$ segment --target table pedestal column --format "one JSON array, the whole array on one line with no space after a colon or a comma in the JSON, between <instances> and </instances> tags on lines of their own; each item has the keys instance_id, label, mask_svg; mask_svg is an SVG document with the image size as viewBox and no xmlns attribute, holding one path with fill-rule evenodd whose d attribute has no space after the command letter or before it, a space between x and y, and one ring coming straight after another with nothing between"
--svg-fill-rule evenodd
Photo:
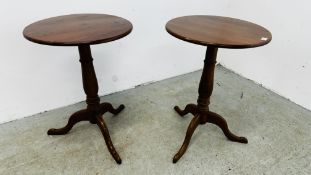
<instances>
[{"instance_id":1,"label":"table pedestal column","mask_svg":"<svg viewBox=\"0 0 311 175\"><path fill-rule=\"evenodd\" d=\"M194 117L191 122L188 128L183 144L180 149L176 154L173 159L173 163L176 163L183 155L186 151L189 144L192 136L195 130L199 124L211 123L215 124L221 128L225 135L229 140L242 143L246 143L248 142L246 138L237 136L232 133L229 129L226 120L221 116L209 110L210 99L213 89L214 76L214 72L216 61L218 48L208 46L207 48L206 55L204 63L204 66L198 92L199 92L199 96L197 101L197 105L193 104L188 104L183 111L177 106L174 107L175 111L181 116L191 113Z\"/></svg>"},{"instance_id":2,"label":"table pedestal column","mask_svg":"<svg viewBox=\"0 0 311 175\"><path fill-rule=\"evenodd\" d=\"M117 114L125 108L124 105L120 105L116 110L110 103L101 103L100 105L100 100L98 96L98 85L94 68L92 63L93 59L91 54L91 50L89 45L79 45L78 47L80 56L80 60L82 69L82 75L83 85L84 91L87 97L86 98L87 108L79 111L72 114L66 126L62 128L58 129L52 129L48 130L47 135L63 135L68 133L72 128L75 124L81 121L88 121L93 124L97 124L101 131L109 151L117 163L121 164L122 160L116 151L112 143L109 133L108 129L102 117L103 113L109 112L113 114Z\"/></svg>"}]
</instances>

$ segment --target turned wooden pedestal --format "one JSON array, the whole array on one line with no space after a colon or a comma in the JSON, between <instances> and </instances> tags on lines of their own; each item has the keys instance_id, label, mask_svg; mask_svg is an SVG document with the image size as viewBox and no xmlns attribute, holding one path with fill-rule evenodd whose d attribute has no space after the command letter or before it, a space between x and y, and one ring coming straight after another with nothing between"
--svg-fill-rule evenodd
<instances>
[{"instance_id":1,"label":"turned wooden pedestal","mask_svg":"<svg viewBox=\"0 0 311 175\"><path fill-rule=\"evenodd\" d=\"M100 100L98 96L98 85L93 63L93 58L92 58L90 45L112 41L123 37L129 34L132 30L132 26L130 22L122 18L110 15L96 14L77 14L75 15L68 15L51 18L34 23L26 27L23 33L26 39L41 44L60 46L78 46L82 71L83 86L86 97L87 108L79 111L72 114L66 126L59 129L51 129L47 131L48 135L60 135L67 134L75 124L81 121L88 121L93 124L97 124L101 131L108 149L112 156L119 165L122 161L119 155L115 149L111 140L108 129L102 117L104 113L109 112L113 114L117 114L122 111L125 107L122 105L115 109L110 103L100 103Z\"/></svg>"},{"instance_id":2,"label":"turned wooden pedestal","mask_svg":"<svg viewBox=\"0 0 311 175\"><path fill-rule=\"evenodd\" d=\"M176 163L183 155L186 151L190 142L192 135L199 124L211 123L220 127L227 138L232 141L243 143L248 143L248 140L244 137L237 136L229 130L226 120L218 114L210 111L209 107L211 94L212 96L214 77L214 72L216 61L218 48L248 48L261 46L270 42L272 37L270 32L264 28L255 24L249 22L231 18L212 16L187 16L176 18L168 22L166 26L167 31L172 35L182 40L196 44L207 46L206 55L202 75L200 82L198 91L199 95L197 102L197 104L187 104L184 110L181 109L177 106L174 107L175 111L181 116L191 113L194 117L190 123L183 143L180 149L173 158L173 163Z\"/></svg>"}]
</instances>

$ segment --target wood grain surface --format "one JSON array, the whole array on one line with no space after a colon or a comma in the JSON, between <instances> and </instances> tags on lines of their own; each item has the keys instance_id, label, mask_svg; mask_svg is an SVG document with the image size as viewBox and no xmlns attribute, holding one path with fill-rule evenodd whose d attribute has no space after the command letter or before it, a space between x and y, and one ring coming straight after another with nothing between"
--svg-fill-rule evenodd
<instances>
[{"instance_id":1,"label":"wood grain surface","mask_svg":"<svg viewBox=\"0 0 311 175\"><path fill-rule=\"evenodd\" d=\"M232 18L227 17L213 16L204 16L188 16L180 17L170 20L166 25L166 30L172 35L182 40L196 44L207 46L213 46L223 48L248 48L261 46L266 44L270 42L272 38L271 33L266 29L256 24L250 22Z\"/></svg>"},{"instance_id":2,"label":"wood grain surface","mask_svg":"<svg viewBox=\"0 0 311 175\"><path fill-rule=\"evenodd\" d=\"M103 43L119 39L127 35L131 32L132 28L132 24L128 20L115 16L103 14L74 14L70 15L60 16L46 19L31 24L24 29L23 34L25 38L33 42L41 44L61 46L72 46L88 44L89 45Z\"/></svg>"}]
</instances>

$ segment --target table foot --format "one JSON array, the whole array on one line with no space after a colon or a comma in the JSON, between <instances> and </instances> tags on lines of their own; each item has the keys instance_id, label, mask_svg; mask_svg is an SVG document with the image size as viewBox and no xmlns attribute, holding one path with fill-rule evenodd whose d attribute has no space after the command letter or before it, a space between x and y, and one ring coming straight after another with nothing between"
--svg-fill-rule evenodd
<instances>
[{"instance_id":1,"label":"table foot","mask_svg":"<svg viewBox=\"0 0 311 175\"><path fill-rule=\"evenodd\" d=\"M200 118L199 116L195 116L190 123L190 125L188 127L184 141L179 151L175 155L173 159L173 163L176 163L183 155L186 151L190 142L192 136L195 130L200 123Z\"/></svg>"},{"instance_id":2,"label":"table foot","mask_svg":"<svg viewBox=\"0 0 311 175\"><path fill-rule=\"evenodd\" d=\"M96 118L97 120L97 124L101 131L103 136L108 149L110 153L117 163L120 164L122 163L122 161L119 155L115 149L111 140L109 133L109 131L104 121L101 117L102 116L98 116Z\"/></svg>"},{"instance_id":3,"label":"table foot","mask_svg":"<svg viewBox=\"0 0 311 175\"><path fill-rule=\"evenodd\" d=\"M184 110L182 110L177 106L174 107L174 110L182 117L188 114L189 113L193 114L191 115L196 115L197 113L197 105L193 104L190 104L186 105L186 106Z\"/></svg>"},{"instance_id":4,"label":"table foot","mask_svg":"<svg viewBox=\"0 0 311 175\"><path fill-rule=\"evenodd\" d=\"M248 143L248 141L245 137L241 137L237 136L230 131L227 124L226 120L223 117L216 113L212 112L209 111L206 118L207 122L214 124L221 128L223 132L228 139L232 141L243 143Z\"/></svg>"},{"instance_id":5,"label":"table foot","mask_svg":"<svg viewBox=\"0 0 311 175\"><path fill-rule=\"evenodd\" d=\"M181 147L177 153L175 155L173 159L173 163L176 163L183 155L186 151L190 142L192 136L195 130L199 124L211 123L216 125L220 127L225 135L229 140L241 143L248 143L248 141L245 137L241 137L237 136L230 131L227 124L226 120L218 114L214 113L215 112L207 111L205 112L199 111L197 106L193 104L188 104L185 109L186 110L180 110L180 108L176 106L174 108L177 113L181 116L191 113L195 116L194 117L190 123L188 127L186 135L183 143Z\"/></svg>"},{"instance_id":6,"label":"table foot","mask_svg":"<svg viewBox=\"0 0 311 175\"><path fill-rule=\"evenodd\" d=\"M50 135L63 135L68 133L72 128L75 124L81 121L89 121L92 114L90 111L86 110L81 110L72 114L68 121L67 125L65 127L57 129L53 128L48 130L47 134Z\"/></svg>"},{"instance_id":7,"label":"table foot","mask_svg":"<svg viewBox=\"0 0 311 175\"><path fill-rule=\"evenodd\" d=\"M121 112L125 107L122 103L118 108L115 109L110 103L104 102L106 103L101 103L100 106L100 113L103 114L107 112L109 112L115 115Z\"/></svg>"}]
</instances>

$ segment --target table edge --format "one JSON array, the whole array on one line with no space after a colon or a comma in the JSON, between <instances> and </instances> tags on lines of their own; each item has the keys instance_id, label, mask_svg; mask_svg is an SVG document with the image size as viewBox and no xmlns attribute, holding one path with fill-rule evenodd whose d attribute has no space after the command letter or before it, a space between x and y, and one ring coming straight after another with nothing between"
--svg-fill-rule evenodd
<instances>
[{"instance_id":1,"label":"table edge","mask_svg":"<svg viewBox=\"0 0 311 175\"><path fill-rule=\"evenodd\" d=\"M190 15L186 16L181 16L174 18L171 19L166 23L165 28L168 33L177 38L184 41L199 45L204 46L211 46L221 48L236 49L240 49L253 48L263 46L271 42L273 37L272 38L272 33L264 27L255 23L248 21L236 18L234 18L223 16L205 15ZM254 24L266 30L266 32L268 32L270 36L266 41L256 44L239 44L241 45L219 44L213 43L200 41L192 39L188 39L185 37L183 37L170 30L168 27L169 22L175 19L184 17L188 17L189 16L205 16L222 17L227 18L236 19L250 23Z\"/></svg>"}]
</instances>

